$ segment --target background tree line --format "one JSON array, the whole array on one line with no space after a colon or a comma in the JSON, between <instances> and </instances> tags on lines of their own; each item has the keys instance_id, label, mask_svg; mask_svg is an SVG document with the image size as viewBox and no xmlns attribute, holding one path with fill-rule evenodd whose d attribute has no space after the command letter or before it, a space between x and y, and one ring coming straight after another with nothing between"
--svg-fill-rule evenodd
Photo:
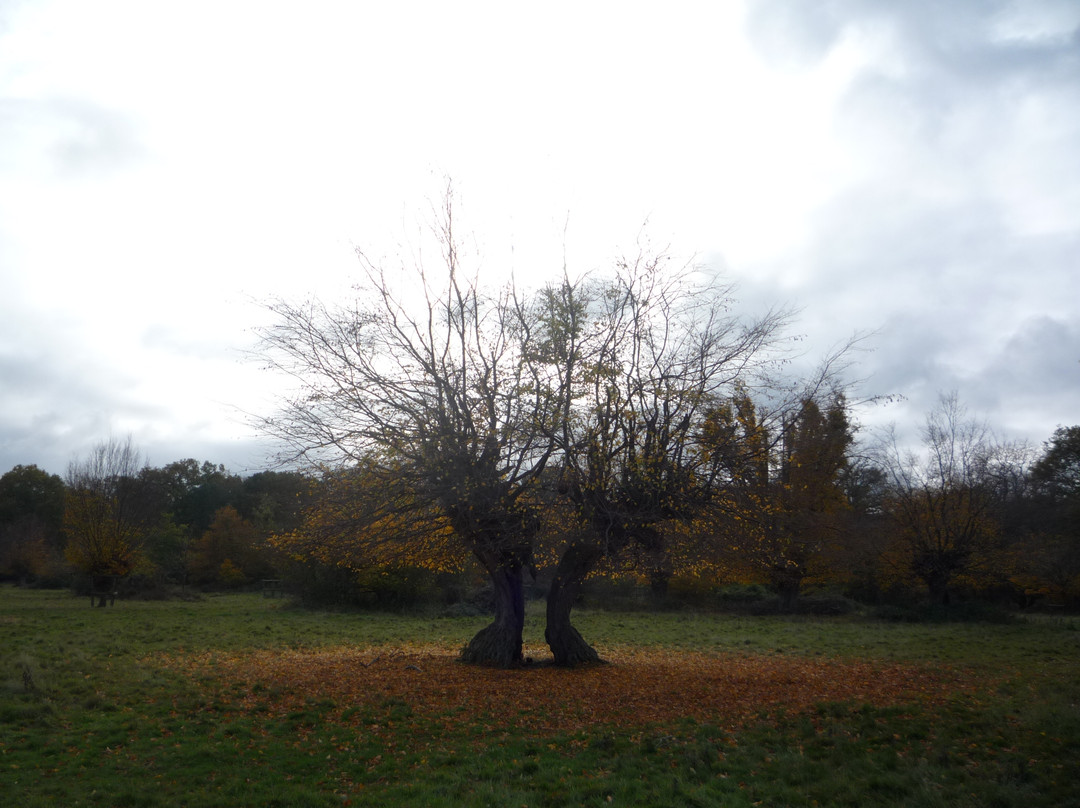
<instances>
[{"instance_id":1,"label":"background tree line","mask_svg":"<svg viewBox=\"0 0 1080 808\"><path fill-rule=\"evenodd\" d=\"M279 565L266 540L272 534L293 528L310 492L310 480L296 472L267 471L242 478L215 464L186 459L155 468L145 464L131 441L106 440L71 463L65 477L21 464L0 477L0 576L22 583L69 584L75 575L82 587L90 576L108 576L126 580L127 590L148 592L181 585L236 587L276 575Z\"/></svg>"},{"instance_id":2,"label":"background tree line","mask_svg":"<svg viewBox=\"0 0 1080 808\"><path fill-rule=\"evenodd\" d=\"M725 603L724 587L759 586L774 593L778 608L796 609L801 592L827 592L870 604L981 599L1018 606L1042 605L1075 610L1080 604L1080 426L1058 428L1038 452L996 441L983 424L967 418L955 396L945 396L926 421L923 452L905 454L890 435L868 447L856 443L841 396L821 407L808 399L790 421L779 423L780 440L768 437L745 396L711 413L702 437L730 454L706 462L726 468L724 493L688 520L659 520L650 540L598 561L589 580L591 587L634 586L653 603L690 598L699 605ZM0 477L0 578L22 584L69 586L73 574L98 572L127 577L129 591L150 591L172 585L230 588L284 576L293 592L313 602L398 605L424 598L487 605L492 597L447 525L430 514L418 521L411 499L388 506L380 476L363 466L319 475L272 471L241 478L212 463L185 459L158 468L136 465L125 479L94 479L112 454L133 454L130 444L105 444L95 449L90 462L75 461L66 479L32 466L17 466ZM545 507L532 562L542 583L529 593L549 588L560 564L560 545L583 541L565 479L550 473L540 501ZM372 500L382 501L375 520ZM342 531L343 518L355 532Z\"/></svg>"}]
</instances>

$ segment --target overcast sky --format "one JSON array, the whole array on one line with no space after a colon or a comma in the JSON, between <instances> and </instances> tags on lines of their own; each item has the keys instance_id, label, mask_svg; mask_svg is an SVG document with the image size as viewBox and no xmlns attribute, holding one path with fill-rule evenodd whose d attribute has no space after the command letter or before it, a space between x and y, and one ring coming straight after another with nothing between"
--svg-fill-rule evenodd
<instances>
[{"instance_id":1,"label":"overcast sky","mask_svg":"<svg viewBox=\"0 0 1080 808\"><path fill-rule=\"evenodd\" d=\"M771 305L797 305L808 351L823 351L857 331L877 331L855 371L865 392L902 394L904 402L860 414L868 425L892 421L912 433L940 392L951 391L1005 437L1043 442L1058 425L1080 424L1080 4L1074 0L865 0L660 3L234 2L230 0L0 0L0 472L31 462L61 475L71 459L102 439L131 435L155 466L191 456L246 473L266 466L266 450L242 414L270 407L273 380L242 355L265 313L253 300L341 295L355 267L354 245L390 255L452 176L488 272L512 271L527 281L561 270L596 270L633 245L646 221L650 240L728 274L749 313Z\"/></svg>"}]
</instances>

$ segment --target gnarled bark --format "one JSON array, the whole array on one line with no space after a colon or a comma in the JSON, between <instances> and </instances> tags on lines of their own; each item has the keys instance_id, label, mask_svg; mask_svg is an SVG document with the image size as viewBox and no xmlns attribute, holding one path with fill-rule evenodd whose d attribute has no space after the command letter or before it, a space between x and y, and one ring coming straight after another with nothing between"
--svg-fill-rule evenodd
<instances>
[{"instance_id":1,"label":"gnarled bark","mask_svg":"<svg viewBox=\"0 0 1080 808\"><path fill-rule=\"evenodd\" d=\"M522 661L524 615L524 597L521 565L515 562L508 562L488 568L494 589L495 607L495 617L493 622L476 634L464 648L460 658L463 662L501 667L510 667Z\"/></svg>"},{"instance_id":2,"label":"gnarled bark","mask_svg":"<svg viewBox=\"0 0 1080 808\"><path fill-rule=\"evenodd\" d=\"M570 545L561 557L549 591L547 602L545 638L553 654L555 665L566 666L602 661L595 649L589 645L571 623L570 614L585 577L592 571L602 556L600 549L594 545L584 545L575 543Z\"/></svg>"}]
</instances>

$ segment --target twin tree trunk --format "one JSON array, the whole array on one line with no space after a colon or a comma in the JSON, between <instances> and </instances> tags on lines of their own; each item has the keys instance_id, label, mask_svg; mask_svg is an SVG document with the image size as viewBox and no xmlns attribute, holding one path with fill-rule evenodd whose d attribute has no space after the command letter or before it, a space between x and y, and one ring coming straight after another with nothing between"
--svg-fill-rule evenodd
<instances>
[{"instance_id":1,"label":"twin tree trunk","mask_svg":"<svg viewBox=\"0 0 1080 808\"><path fill-rule=\"evenodd\" d=\"M516 560L485 558L484 561L493 585L495 604L495 620L475 635L461 652L462 662L500 667L511 667L521 663L523 658L524 601L522 565ZM555 665L568 666L601 661L598 653L583 638L570 622L570 614L584 579L600 560L600 553L596 548L574 544L570 547L560 560L548 595L545 638L553 654Z\"/></svg>"}]
</instances>

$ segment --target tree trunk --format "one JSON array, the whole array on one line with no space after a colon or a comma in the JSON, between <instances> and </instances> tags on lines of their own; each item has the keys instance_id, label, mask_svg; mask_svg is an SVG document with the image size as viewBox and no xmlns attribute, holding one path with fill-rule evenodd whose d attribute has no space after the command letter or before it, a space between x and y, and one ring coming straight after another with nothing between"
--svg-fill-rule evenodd
<instances>
[{"instance_id":1,"label":"tree trunk","mask_svg":"<svg viewBox=\"0 0 1080 808\"><path fill-rule=\"evenodd\" d=\"M566 551L560 560L548 594L546 615L547 621L545 637L553 654L555 665L566 666L602 661L595 649L587 643L570 622L570 614L584 579L600 560L601 554L597 548L574 543Z\"/></svg>"},{"instance_id":2,"label":"tree trunk","mask_svg":"<svg viewBox=\"0 0 1080 808\"><path fill-rule=\"evenodd\" d=\"M930 599L933 604L948 607L950 604L950 595L948 583L948 579L943 576L928 576L926 579Z\"/></svg>"},{"instance_id":3,"label":"tree trunk","mask_svg":"<svg viewBox=\"0 0 1080 808\"><path fill-rule=\"evenodd\" d=\"M774 570L771 576L770 588L778 595L779 610L783 613L792 613L796 611L803 575L796 569L784 568L778 570Z\"/></svg>"},{"instance_id":4,"label":"tree trunk","mask_svg":"<svg viewBox=\"0 0 1080 808\"><path fill-rule=\"evenodd\" d=\"M661 603L666 599L669 590L670 572L666 566L659 562L651 568L649 572L650 593L654 602Z\"/></svg>"},{"instance_id":5,"label":"tree trunk","mask_svg":"<svg viewBox=\"0 0 1080 808\"><path fill-rule=\"evenodd\" d=\"M778 590L779 606L781 613L790 614L795 612L798 604L799 588L798 584L793 584L787 583Z\"/></svg>"},{"instance_id":6,"label":"tree trunk","mask_svg":"<svg viewBox=\"0 0 1080 808\"><path fill-rule=\"evenodd\" d=\"M952 558L942 558L943 554L927 554L914 560L915 574L926 584L931 604L938 606L948 606L950 602L950 586L954 571L962 567Z\"/></svg>"},{"instance_id":7,"label":"tree trunk","mask_svg":"<svg viewBox=\"0 0 1080 808\"><path fill-rule=\"evenodd\" d=\"M524 597L521 565L515 563L504 563L488 567L494 589L495 607L495 617L493 622L476 634L463 650L460 658L463 662L500 667L510 667L522 661L524 615Z\"/></svg>"}]
</instances>

